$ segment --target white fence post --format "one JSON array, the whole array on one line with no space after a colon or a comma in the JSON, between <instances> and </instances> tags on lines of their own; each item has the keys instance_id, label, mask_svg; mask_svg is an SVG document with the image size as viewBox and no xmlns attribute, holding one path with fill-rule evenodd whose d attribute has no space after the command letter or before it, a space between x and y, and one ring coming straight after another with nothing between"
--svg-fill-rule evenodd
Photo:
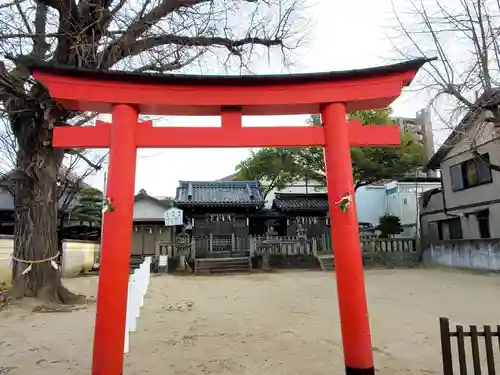
<instances>
[{"instance_id":1,"label":"white fence post","mask_svg":"<svg viewBox=\"0 0 500 375\"><path fill-rule=\"evenodd\" d=\"M134 270L133 278L134 277L134 307L133 312L136 318L139 318L140 314L141 300L140 301L141 288L141 284L140 269L138 268Z\"/></svg>"},{"instance_id":2,"label":"white fence post","mask_svg":"<svg viewBox=\"0 0 500 375\"><path fill-rule=\"evenodd\" d=\"M125 328L124 349L124 353L126 354L129 352L130 348L129 334L130 326L130 320L131 312L130 314L131 306L130 302L132 295L132 277L129 276L128 287L127 304L126 315Z\"/></svg>"},{"instance_id":3,"label":"white fence post","mask_svg":"<svg viewBox=\"0 0 500 375\"><path fill-rule=\"evenodd\" d=\"M145 277L145 262L142 262L139 268L140 289L140 307L142 308L144 304L144 298L146 282Z\"/></svg>"},{"instance_id":4,"label":"white fence post","mask_svg":"<svg viewBox=\"0 0 500 375\"><path fill-rule=\"evenodd\" d=\"M128 353L130 350L130 341L129 332L135 332L137 329L137 319L140 315L140 310L144 303L144 297L149 287L150 279L151 257L146 257L140 265L129 277L127 301L127 306L125 327L125 331L124 354Z\"/></svg>"},{"instance_id":5,"label":"white fence post","mask_svg":"<svg viewBox=\"0 0 500 375\"><path fill-rule=\"evenodd\" d=\"M137 316L136 311L137 307L137 284L135 274L134 272L130 277L130 296L128 304L128 320L129 328L130 332L135 332L137 329Z\"/></svg>"}]
</instances>

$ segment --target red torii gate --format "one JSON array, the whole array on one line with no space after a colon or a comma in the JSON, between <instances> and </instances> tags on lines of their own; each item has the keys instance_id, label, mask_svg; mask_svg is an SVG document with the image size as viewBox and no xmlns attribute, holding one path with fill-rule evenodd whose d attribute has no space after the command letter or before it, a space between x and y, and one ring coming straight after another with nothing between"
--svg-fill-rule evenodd
<instances>
[{"instance_id":1,"label":"red torii gate","mask_svg":"<svg viewBox=\"0 0 500 375\"><path fill-rule=\"evenodd\" d=\"M400 94L402 88L409 84L426 59L420 59L398 64L354 71L274 76L222 76L154 75L95 71L35 64L30 67L33 76L47 87L52 98L68 109L112 114L112 123L98 121L95 127L55 127L52 146L62 148L110 148L107 195L114 209L104 215L99 283L92 370L93 375L122 375L128 277L132 230L133 206L137 148L186 147L289 147L324 146L328 191L343 347L347 374L374 374L374 369L358 225L354 203L353 180L350 153L350 146L391 146L400 144L399 126L363 126L358 122L346 123L346 112L388 107ZM323 126L279 127L242 127L242 115L274 115L322 113ZM162 115L221 115L222 126L213 128L153 127L151 121L138 123L138 113Z\"/></svg>"}]
</instances>

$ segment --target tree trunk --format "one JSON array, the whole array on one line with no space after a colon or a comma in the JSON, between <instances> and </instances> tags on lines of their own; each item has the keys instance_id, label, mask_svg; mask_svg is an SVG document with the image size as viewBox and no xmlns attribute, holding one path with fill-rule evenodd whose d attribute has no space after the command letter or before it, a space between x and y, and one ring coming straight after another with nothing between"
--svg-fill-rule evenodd
<instances>
[{"instance_id":1,"label":"tree trunk","mask_svg":"<svg viewBox=\"0 0 500 375\"><path fill-rule=\"evenodd\" d=\"M36 297L45 302L54 303L72 304L80 301L82 296L78 296L70 292L62 285L60 269L56 269L50 261L43 261L49 258L58 256L58 238L57 234L58 214L58 196L57 177L64 154L63 150L53 149L46 140L51 134L50 128L43 118L31 113L31 116L15 117L11 119L12 127L18 141L19 149L17 156L17 175L15 181L15 220L14 243L14 257L18 259L13 262L13 297ZM28 264L21 261L35 262L27 272Z\"/></svg>"}]
</instances>

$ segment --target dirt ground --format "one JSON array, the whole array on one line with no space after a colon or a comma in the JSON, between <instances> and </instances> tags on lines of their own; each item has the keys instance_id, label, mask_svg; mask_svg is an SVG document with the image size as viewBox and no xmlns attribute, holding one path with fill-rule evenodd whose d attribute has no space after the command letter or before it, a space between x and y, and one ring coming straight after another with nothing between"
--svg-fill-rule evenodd
<instances>
[{"instance_id":1,"label":"dirt ground","mask_svg":"<svg viewBox=\"0 0 500 375\"><path fill-rule=\"evenodd\" d=\"M169 275L153 277L136 333L131 334L131 352L125 356L124 375L155 374L327 375L344 373L335 282L333 274L312 271L234 276L202 277L180 277ZM431 374L441 372L438 316L448 316L455 324L500 324L500 275L484 275L448 270L413 269L409 270L371 270L366 272L366 278L376 366L379 374L420 373ZM90 375L95 304L85 309L69 313L34 313L26 306L13 306L0 312L0 375ZM91 295L96 295L97 277L84 277L65 281L70 289Z\"/></svg>"}]
</instances>

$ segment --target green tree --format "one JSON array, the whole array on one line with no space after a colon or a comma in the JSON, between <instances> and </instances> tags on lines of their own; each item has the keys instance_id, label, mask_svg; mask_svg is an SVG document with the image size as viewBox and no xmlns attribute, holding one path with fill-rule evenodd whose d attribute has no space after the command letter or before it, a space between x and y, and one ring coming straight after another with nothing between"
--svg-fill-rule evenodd
<instances>
[{"instance_id":1,"label":"green tree","mask_svg":"<svg viewBox=\"0 0 500 375\"><path fill-rule=\"evenodd\" d=\"M404 229L403 228L400 222L400 218L397 216L389 214L385 214L379 218L379 225L375 228L380 231L380 238L388 238L396 234L402 233Z\"/></svg>"},{"instance_id":2,"label":"green tree","mask_svg":"<svg viewBox=\"0 0 500 375\"><path fill-rule=\"evenodd\" d=\"M252 153L250 157L236 167L237 173L248 178L271 182L266 185L265 194L275 188L280 189L285 184L301 179L317 181L326 185L326 177L323 147L310 147L308 148L285 148L281 149L267 148ZM351 148L351 156L355 186L355 190L362 186L370 184L380 180L398 178L422 166L424 153L423 146L415 140L411 133L403 132L401 136L401 145L394 147L357 147ZM348 120L360 120L362 124L382 125L395 123L390 117L391 109L357 111L348 116ZM322 124L320 115L313 115L306 121L310 124L319 126Z\"/></svg>"},{"instance_id":3,"label":"green tree","mask_svg":"<svg viewBox=\"0 0 500 375\"><path fill-rule=\"evenodd\" d=\"M362 186L370 184L380 180L397 178L417 169L423 165L424 150L422 145L416 141L411 133L404 131L401 135L401 145L393 147L351 147L351 154L353 173L355 184L355 190ZM302 174L326 184L326 178L323 149L318 147L295 150L297 163L302 166ZM348 115L348 120L360 120L363 125L389 125L395 123L390 117L391 113L390 109L358 111ZM314 125L321 125L321 119L319 115L314 115L307 121Z\"/></svg>"},{"instance_id":4,"label":"green tree","mask_svg":"<svg viewBox=\"0 0 500 375\"><path fill-rule=\"evenodd\" d=\"M251 150L251 155L245 160L240 163L236 166L237 173L236 180L257 180L261 182L264 199L270 191L274 189L282 189L287 185L301 177L300 167L296 162L294 154L289 149L277 148L263 148L256 151Z\"/></svg>"},{"instance_id":5,"label":"green tree","mask_svg":"<svg viewBox=\"0 0 500 375\"><path fill-rule=\"evenodd\" d=\"M93 188L86 188L81 191L78 196L77 203L72 210L73 219L82 223L87 223L90 227L94 227L101 224L102 217L103 199L103 195L101 191L97 189Z\"/></svg>"}]
</instances>

